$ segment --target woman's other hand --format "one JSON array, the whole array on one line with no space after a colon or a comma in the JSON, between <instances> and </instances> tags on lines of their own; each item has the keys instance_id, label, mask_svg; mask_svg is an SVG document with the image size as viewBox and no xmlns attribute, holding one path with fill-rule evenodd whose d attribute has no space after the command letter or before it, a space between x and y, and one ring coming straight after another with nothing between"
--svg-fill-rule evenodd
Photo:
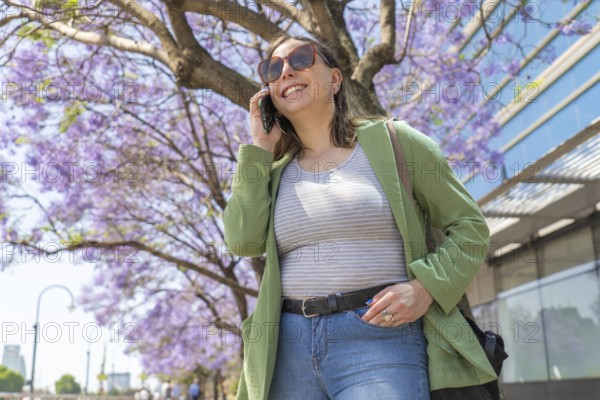
<instances>
[{"instance_id":1,"label":"woman's other hand","mask_svg":"<svg viewBox=\"0 0 600 400\"><path fill-rule=\"evenodd\" d=\"M387 287L375 295L372 300L369 311L363 315L362 319L369 323L384 326L398 326L405 323L412 322L423 316L427 311L433 302L433 298L419 280L414 279L412 281L401 283ZM386 310L393 318L385 322L383 311Z\"/></svg>"},{"instance_id":2,"label":"woman's other hand","mask_svg":"<svg viewBox=\"0 0 600 400\"><path fill-rule=\"evenodd\" d=\"M282 132L277 123L276 123L268 134L264 132L260 110L258 104L258 100L263 97L270 96L270 92L268 89L262 90L254 95L250 100L250 105L249 109L250 115L250 129L253 140L253 144L266 150L274 153L276 143L278 142L281 137Z\"/></svg>"}]
</instances>

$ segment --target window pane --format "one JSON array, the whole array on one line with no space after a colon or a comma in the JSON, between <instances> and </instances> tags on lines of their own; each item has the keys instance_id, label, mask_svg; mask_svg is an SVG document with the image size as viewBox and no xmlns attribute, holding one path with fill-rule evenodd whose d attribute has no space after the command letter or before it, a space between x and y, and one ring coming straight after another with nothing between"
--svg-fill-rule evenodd
<instances>
[{"instance_id":1,"label":"window pane","mask_svg":"<svg viewBox=\"0 0 600 400\"><path fill-rule=\"evenodd\" d=\"M562 237L558 240L550 242L544 245L542 249L541 266L541 272L544 277L560 271L589 262L595 259L591 232L590 228L586 228Z\"/></svg>"},{"instance_id":2,"label":"window pane","mask_svg":"<svg viewBox=\"0 0 600 400\"><path fill-rule=\"evenodd\" d=\"M498 292L502 292L526 283L534 281L538 278L537 269L537 257L533 248L527 246L520 249L501 262L500 266L495 268L496 274L496 283Z\"/></svg>"},{"instance_id":3,"label":"window pane","mask_svg":"<svg viewBox=\"0 0 600 400\"><path fill-rule=\"evenodd\" d=\"M491 303L482 304L472 308L472 312L476 322L481 329L485 331L490 330L494 332L502 334L502 328L497 320L496 302L489 302ZM504 333L503 338L507 339L506 338L507 333Z\"/></svg>"},{"instance_id":4,"label":"window pane","mask_svg":"<svg viewBox=\"0 0 600 400\"><path fill-rule=\"evenodd\" d=\"M542 301L544 309L544 321L546 338L548 345L548 357L551 379L556 380L578 378L600 377L600 348L599 344L600 332L600 295L598 275L597 271L592 271L580 275L546 285L541 288Z\"/></svg>"},{"instance_id":5,"label":"window pane","mask_svg":"<svg viewBox=\"0 0 600 400\"><path fill-rule=\"evenodd\" d=\"M504 363L501 377L503 382L512 383L544 380L548 380L546 357L544 345L544 338L542 332L540 299L538 289L535 287L529 290L503 298L498 300L498 319L505 342L505 348L510 357Z\"/></svg>"}]
</instances>

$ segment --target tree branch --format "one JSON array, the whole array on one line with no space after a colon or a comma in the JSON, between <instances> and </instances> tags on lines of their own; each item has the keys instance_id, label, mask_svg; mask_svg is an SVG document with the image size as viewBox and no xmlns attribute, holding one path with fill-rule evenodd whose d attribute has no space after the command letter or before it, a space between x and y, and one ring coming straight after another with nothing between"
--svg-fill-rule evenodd
<instances>
[{"instance_id":1,"label":"tree branch","mask_svg":"<svg viewBox=\"0 0 600 400\"><path fill-rule=\"evenodd\" d=\"M231 324L224 321L223 320L214 304L214 300L209 298L209 297L202 288L198 286L194 280L185 272L182 273L190 285L193 289L196 297L203 301L215 319L213 322L219 329L223 329L234 332L238 334L242 334L240 330L236 324ZM247 309L245 306L241 315L243 321L247 316ZM246 298L242 295L240 296L236 296L236 301L237 298L244 299L244 303Z\"/></svg>"},{"instance_id":2,"label":"tree branch","mask_svg":"<svg viewBox=\"0 0 600 400\"><path fill-rule=\"evenodd\" d=\"M367 88L372 84L372 80L376 73L380 71L383 66L387 64L396 64L400 62L394 59L395 45L395 0L381 0L380 22L381 28L381 43L369 49L359 62L352 75L352 79L359 83L362 87ZM407 22L407 31L410 26L410 18ZM416 0L413 5L418 2Z\"/></svg>"},{"instance_id":3,"label":"tree branch","mask_svg":"<svg viewBox=\"0 0 600 400\"><path fill-rule=\"evenodd\" d=\"M308 14L297 9L291 4L281 0L258 0L258 3L262 5L262 6L266 6L280 13L283 17L295 22L302 26L306 31L310 32L314 32L313 23L310 18ZM292 13L290 10L290 6L295 9Z\"/></svg>"},{"instance_id":4,"label":"tree branch","mask_svg":"<svg viewBox=\"0 0 600 400\"><path fill-rule=\"evenodd\" d=\"M169 66L171 62L168 53L154 46L147 42L142 42L129 39L111 34L106 34L102 35L94 32L86 32L58 21L46 22L44 16L35 10L27 8L18 3L8 0L6 3L21 9L22 16L33 22L39 22L44 26L74 40L85 44L101 46L109 46L119 50L141 54L151 57Z\"/></svg>"},{"instance_id":5,"label":"tree branch","mask_svg":"<svg viewBox=\"0 0 600 400\"><path fill-rule=\"evenodd\" d=\"M332 47L345 74L350 75L359 62L358 52L352 38L347 30L345 21L343 15L344 13L345 3L329 0L325 2L312 0L307 0L302 3L309 3L307 7L311 14L311 19L315 21L315 27L313 33L316 37L325 42Z\"/></svg>"},{"instance_id":6,"label":"tree branch","mask_svg":"<svg viewBox=\"0 0 600 400\"><path fill-rule=\"evenodd\" d=\"M205 56L209 54L199 43L194 36L193 32L185 15L183 12L174 8L168 2L167 9L168 15L176 37L181 48L188 49L194 52L199 52Z\"/></svg>"},{"instance_id":7,"label":"tree branch","mask_svg":"<svg viewBox=\"0 0 600 400\"><path fill-rule=\"evenodd\" d=\"M233 1L225 0L216 0L211 2L194 0L184 0L177 2L170 2L169 6L182 12L193 12L205 15L211 15L221 20L235 23L267 40L284 31L275 24L272 23L264 13L258 13Z\"/></svg>"},{"instance_id":8,"label":"tree branch","mask_svg":"<svg viewBox=\"0 0 600 400\"><path fill-rule=\"evenodd\" d=\"M177 56L179 53L179 46L163 22L153 13L139 4L139 2L131 3L129 1L119 0L107 0L124 11L131 7L131 4L135 4L135 17L140 21L142 25L146 26L154 33L161 43L162 46L169 56Z\"/></svg>"},{"instance_id":9,"label":"tree branch","mask_svg":"<svg viewBox=\"0 0 600 400\"><path fill-rule=\"evenodd\" d=\"M226 207L227 202L223 196L218 175L216 168L207 168L207 175L205 181L214 199L222 210ZM185 114L189 122L191 132L198 146L201 144L199 139L193 119L192 113L190 109L190 104L192 101L188 95L180 90L179 91L184 107ZM211 156L205 152L200 151L204 165L215 165L212 160ZM200 114L198 118L201 118ZM205 137L209 135L205 135Z\"/></svg>"},{"instance_id":10,"label":"tree branch","mask_svg":"<svg viewBox=\"0 0 600 400\"><path fill-rule=\"evenodd\" d=\"M17 246L23 246L34 249L48 255L51 255L66 250L70 252L91 247L103 249L112 249L120 247L131 247L137 250L145 252L159 258L172 264L192 270L213 280L229 287L234 291L238 293L258 297L258 291L253 289L247 288L232 280L216 273L208 269L197 265L185 260L180 259L136 241L108 242L100 242L92 240L93 241L85 241L74 243L66 243L65 248L58 248L54 250L49 250L45 248L41 248L28 242L14 241L7 242Z\"/></svg>"}]
</instances>

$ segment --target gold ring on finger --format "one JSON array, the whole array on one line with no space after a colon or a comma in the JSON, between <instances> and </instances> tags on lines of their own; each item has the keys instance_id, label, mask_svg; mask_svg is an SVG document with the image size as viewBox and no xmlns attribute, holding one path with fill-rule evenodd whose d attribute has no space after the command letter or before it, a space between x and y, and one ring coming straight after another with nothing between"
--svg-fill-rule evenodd
<instances>
[{"instance_id":1,"label":"gold ring on finger","mask_svg":"<svg viewBox=\"0 0 600 400\"><path fill-rule=\"evenodd\" d=\"M386 309L385 309L381 312L382 316L382 317L385 322L389 322L391 319L393 322L393 315Z\"/></svg>"}]
</instances>

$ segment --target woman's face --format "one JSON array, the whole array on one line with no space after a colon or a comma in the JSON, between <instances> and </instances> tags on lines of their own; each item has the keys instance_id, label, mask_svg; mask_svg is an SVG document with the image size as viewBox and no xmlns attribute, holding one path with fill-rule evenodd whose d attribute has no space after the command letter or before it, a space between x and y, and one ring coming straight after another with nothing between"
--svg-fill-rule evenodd
<instances>
[{"instance_id":1,"label":"woman's face","mask_svg":"<svg viewBox=\"0 0 600 400\"><path fill-rule=\"evenodd\" d=\"M334 110L333 93L338 92L342 77L339 69L329 67L322 57L317 53L314 64L306 70L295 71L285 59L281 75L274 81L269 84L274 105L283 115L289 118L298 112L307 111L321 113L326 109ZM291 50L307 42L292 39L283 43L275 49L272 56L287 57Z\"/></svg>"}]
</instances>

